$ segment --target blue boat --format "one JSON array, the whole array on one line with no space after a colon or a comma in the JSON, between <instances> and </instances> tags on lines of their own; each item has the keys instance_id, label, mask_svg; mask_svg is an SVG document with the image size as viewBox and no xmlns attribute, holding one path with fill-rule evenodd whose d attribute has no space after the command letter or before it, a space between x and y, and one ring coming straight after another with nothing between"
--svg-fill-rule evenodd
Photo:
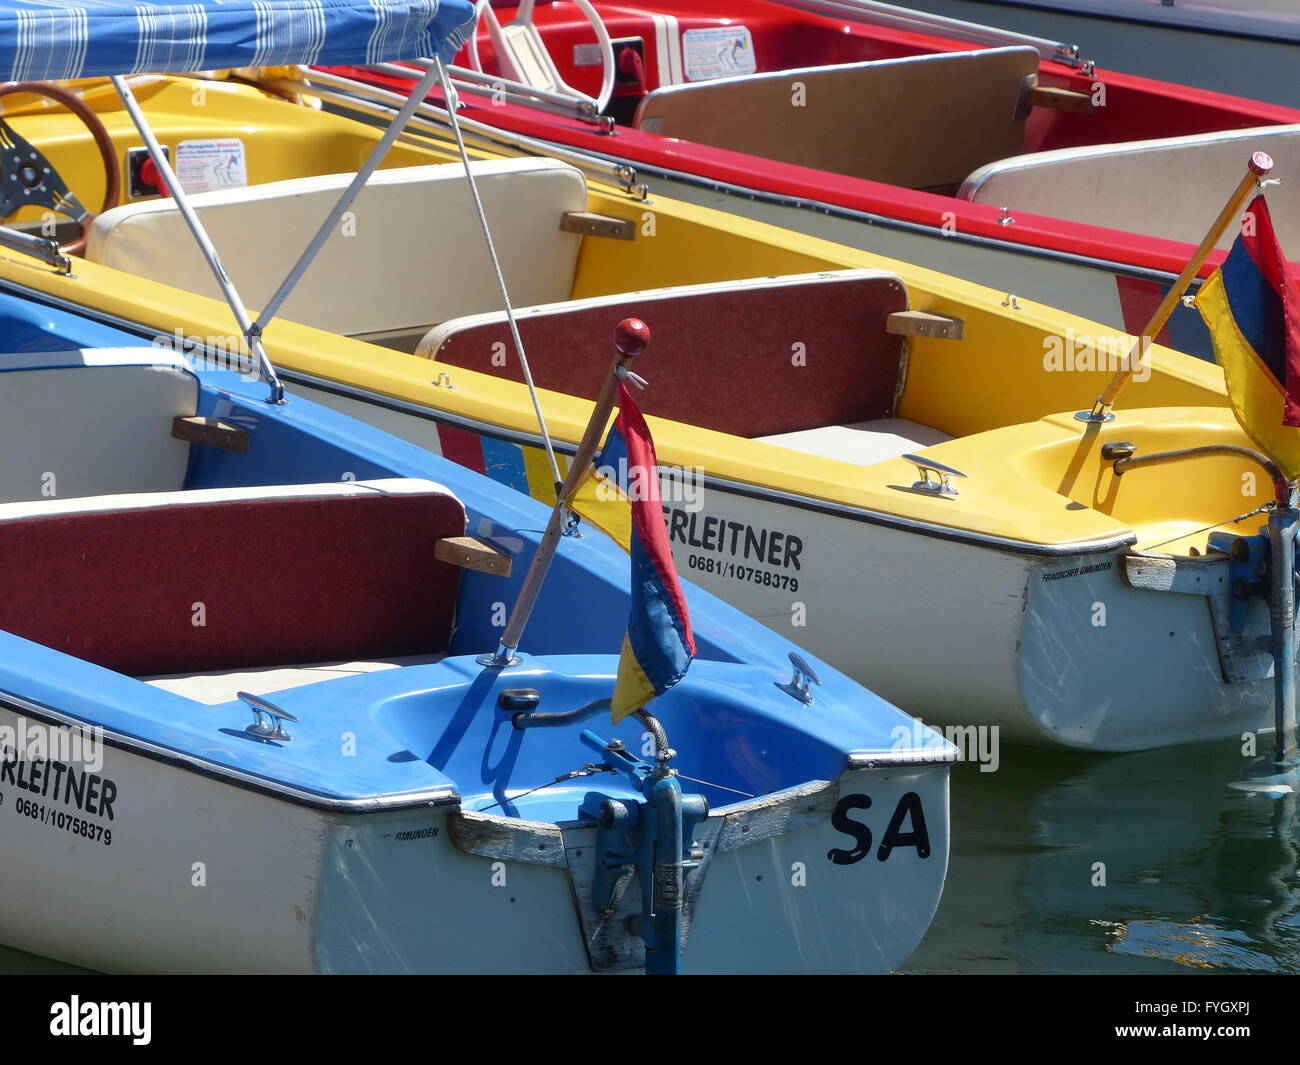
<instances>
[{"instance_id":1,"label":"blue boat","mask_svg":"<svg viewBox=\"0 0 1300 1065\"><path fill-rule=\"evenodd\" d=\"M0 582L0 942L101 970L284 972L886 971L900 965L928 927L944 882L948 845L947 771L953 748L880 699L701 590L687 587L699 655L683 681L652 704L676 754L664 760L641 723L611 732L607 712L628 612L627 556L601 534L562 538L516 665L498 669L478 659L492 649L550 512L537 502L442 458L302 399L275 405L255 377L189 360L63 308L0 293L0 549L6 562ZM673 855L660 848L650 784L667 774L681 783L683 838ZM667 927L678 951L646 949Z\"/></svg>"}]
</instances>

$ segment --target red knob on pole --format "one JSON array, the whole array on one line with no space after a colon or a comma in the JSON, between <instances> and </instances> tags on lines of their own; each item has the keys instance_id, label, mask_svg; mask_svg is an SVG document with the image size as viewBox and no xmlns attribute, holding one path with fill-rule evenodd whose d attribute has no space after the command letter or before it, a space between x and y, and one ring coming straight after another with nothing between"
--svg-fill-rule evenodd
<instances>
[{"instance_id":1,"label":"red knob on pole","mask_svg":"<svg viewBox=\"0 0 1300 1065\"><path fill-rule=\"evenodd\" d=\"M644 351L650 340L650 331L644 322L637 318L631 317L620 322L614 331L614 342L617 349L622 356L629 358L635 357Z\"/></svg>"},{"instance_id":2,"label":"red knob on pole","mask_svg":"<svg viewBox=\"0 0 1300 1065\"><path fill-rule=\"evenodd\" d=\"M1249 165L1250 170L1257 175L1261 176L1270 172L1274 164L1273 159L1266 153L1262 151L1258 151L1253 154Z\"/></svg>"}]
</instances>

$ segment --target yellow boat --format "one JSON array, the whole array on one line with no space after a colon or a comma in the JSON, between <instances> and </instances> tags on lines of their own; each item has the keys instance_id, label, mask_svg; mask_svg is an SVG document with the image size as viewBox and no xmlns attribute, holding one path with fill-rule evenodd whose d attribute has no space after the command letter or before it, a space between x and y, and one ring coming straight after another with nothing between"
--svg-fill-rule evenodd
<instances>
[{"instance_id":1,"label":"yellow boat","mask_svg":"<svg viewBox=\"0 0 1300 1065\"><path fill-rule=\"evenodd\" d=\"M1219 368L1155 345L1108 423L1080 421L1133 342L1089 321L930 271L692 205L630 193L559 160L475 151L472 166L555 449L572 454L607 366L613 325L632 312L648 323L653 340L636 364L661 463L680 471L664 480L666 518L679 570L930 723L999 727L1003 738L1114 752L1235 736L1268 726L1273 710L1266 601L1242 575L1274 489L1267 474L1238 452L1115 471L1116 460L1207 445L1251 446L1228 410ZM418 120L333 229L312 267L259 339L288 387L552 501L555 484L455 146ZM243 298L253 308L269 301L381 132L367 124L286 101L234 80L135 78L135 93ZM85 254L66 269L14 251L0 257L2 282L214 358L244 345L174 198L153 196L139 134L105 86L75 85L109 136L128 199L90 223ZM44 152L84 204L98 204L106 188L99 155L83 120L52 104L11 95L5 118L14 133ZM40 224L29 207L9 222Z\"/></svg>"}]
</instances>

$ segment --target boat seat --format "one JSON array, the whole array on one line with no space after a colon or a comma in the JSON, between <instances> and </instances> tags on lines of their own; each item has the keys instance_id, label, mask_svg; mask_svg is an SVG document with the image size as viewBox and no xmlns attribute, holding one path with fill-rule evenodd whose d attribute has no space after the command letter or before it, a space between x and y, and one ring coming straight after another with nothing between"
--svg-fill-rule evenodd
<instances>
[{"instance_id":1,"label":"boat seat","mask_svg":"<svg viewBox=\"0 0 1300 1065\"><path fill-rule=\"evenodd\" d=\"M1015 46L812 67L666 86L651 91L640 103L632 124L648 132L794 164L908 188L953 187L980 164L1022 152L1027 115L1026 94L1040 62L1034 48ZM803 86L796 102L796 84Z\"/></svg>"},{"instance_id":2,"label":"boat seat","mask_svg":"<svg viewBox=\"0 0 1300 1065\"><path fill-rule=\"evenodd\" d=\"M1261 149L1274 158L1278 174L1293 174L1300 170L1300 124L1221 131L1196 135L1061 149L1017 156L986 164L967 176L956 195L971 202L1009 207L1013 210L1196 244L1222 205L1222 196L1240 180L1250 154ZM1300 245L1300 185L1286 182L1267 190L1271 213L1282 246L1290 251ZM1230 227L1218 246L1227 248L1237 235L1237 227ZM1158 182L1158 195L1152 195L1152 181Z\"/></svg>"},{"instance_id":3,"label":"boat seat","mask_svg":"<svg viewBox=\"0 0 1300 1065\"><path fill-rule=\"evenodd\" d=\"M164 348L122 348L0 354L0 502L80 497L104 493L177 491L184 486L189 457L189 445L170 436L174 418L196 415L200 384L187 363Z\"/></svg>"},{"instance_id":4,"label":"boat seat","mask_svg":"<svg viewBox=\"0 0 1300 1065\"><path fill-rule=\"evenodd\" d=\"M900 457L905 454L954 439L940 430L902 418L886 418L843 425L832 425L814 429L754 438L759 442L770 444L814 456L865 466Z\"/></svg>"},{"instance_id":5,"label":"boat seat","mask_svg":"<svg viewBox=\"0 0 1300 1065\"><path fill-rule=\"evenodd\" d=\"M280 311L283 317L344 335L387 340L400 347L402 334L411 334L410 348L433 322L501 306L500 296L486 253L463 167L457 163L376 171ZM512 299L524 304L569 298L582 236L559 229L562 214L587 210L586 180L576 168L551 160L526 158L474 162L473 168ZM195 194L190 199L246 304L256 309L270 299L353 177L340 173ZM109 267L216 298L221 294L172 198L162 198L123 205L99 215L91 226L85 257Z\"/></svg>"},{"instance_id":6,"label":"boat seat","mask_svg":"<svg viewBox=\"0 0 1300 1065\"><path fill-rule=\"evenodd\" d=\"M541 388L594 400L611 365L613 330L624 317L639 316L649 325L652 342L636 368L651 384L638 398L644 413L746 438L892 416L905 377L905 338L885 331L890 314L908 309L906 286L896 275L870 270L845 270L656 289L525 308L515 312L534 379ZM522 382L518 359L508 354L504 366L497 365L492 351L514 351L504 314L498 313L459 318L432 329L415 351L443 363Z\"/></svg>"},{"instance_id":7,"label":"boat seat","mask_svg":"<svg viewBox=\"0 0 1300 1065\"><path fill-rule=\"evenodd\" d=\"M437 539L464 534L466 519L463 505L444 487L418 478L106 496L0 504L0 629L124 674L150 677L294 663L362 661L445 652L453 633L459 569L434 557Z\"/></svg>"}]
</instances>

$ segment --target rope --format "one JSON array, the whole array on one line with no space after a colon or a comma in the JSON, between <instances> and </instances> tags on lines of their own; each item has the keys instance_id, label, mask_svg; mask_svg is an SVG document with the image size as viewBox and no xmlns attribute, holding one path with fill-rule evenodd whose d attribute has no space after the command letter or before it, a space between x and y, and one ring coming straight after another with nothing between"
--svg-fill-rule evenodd
<instances>
[{"instance_id":1,"label":"rope","mask_svg":"<svg viewBox=\"0 0 1300 1065\"><path fill-rule=\"evenodd\" d=\"M613 772L608 765L589 763L579 769L562 774L553 780L498 801L482 808L479 812L483 812L502 805L507 802L514 803L516 800L544 789L579 777L588 776L603 772Z\"/></svg>"},{"instance_id":2,"label":"rope","mask_svg":"<svg viewBox=\"0 0 1300 1065\"><path fill-rule=\"evenodd\" d=\"M724 786L708 781L692 777L677 771L677 776L682 779L734 794L740 795L749 798L757 798L756 794Z\"/></svg>"},{"instance_id":3,"label":"rope","mask_svg":"<svg viewBox=\"0 0 1300 1065\"><path fill-rule=\"evenodd\" d=\"M560 486L563 482L551 439L548 431L515 316L479 192L474 177L457 116L458 101L441 59L433 59L446 104L446 108L470 189L491 264L503 303L513 341L519 358L553 475L558 499Z\"/></svg>"},{"instance_id":4,"label":"rope","mask_svg":"<svg viewBox=\"0 0 1300 1065\"><path fill-rule=\"evenodd\" d=\"M1179 540L1218 528L1225 525L1238 523L1252 517L1272 510L1276 506L1275 501L1270 501L1244 514L1193 530L1143 548L1144 551L1150 551L1154 549Z\"/></svg>"}]
</instances>

